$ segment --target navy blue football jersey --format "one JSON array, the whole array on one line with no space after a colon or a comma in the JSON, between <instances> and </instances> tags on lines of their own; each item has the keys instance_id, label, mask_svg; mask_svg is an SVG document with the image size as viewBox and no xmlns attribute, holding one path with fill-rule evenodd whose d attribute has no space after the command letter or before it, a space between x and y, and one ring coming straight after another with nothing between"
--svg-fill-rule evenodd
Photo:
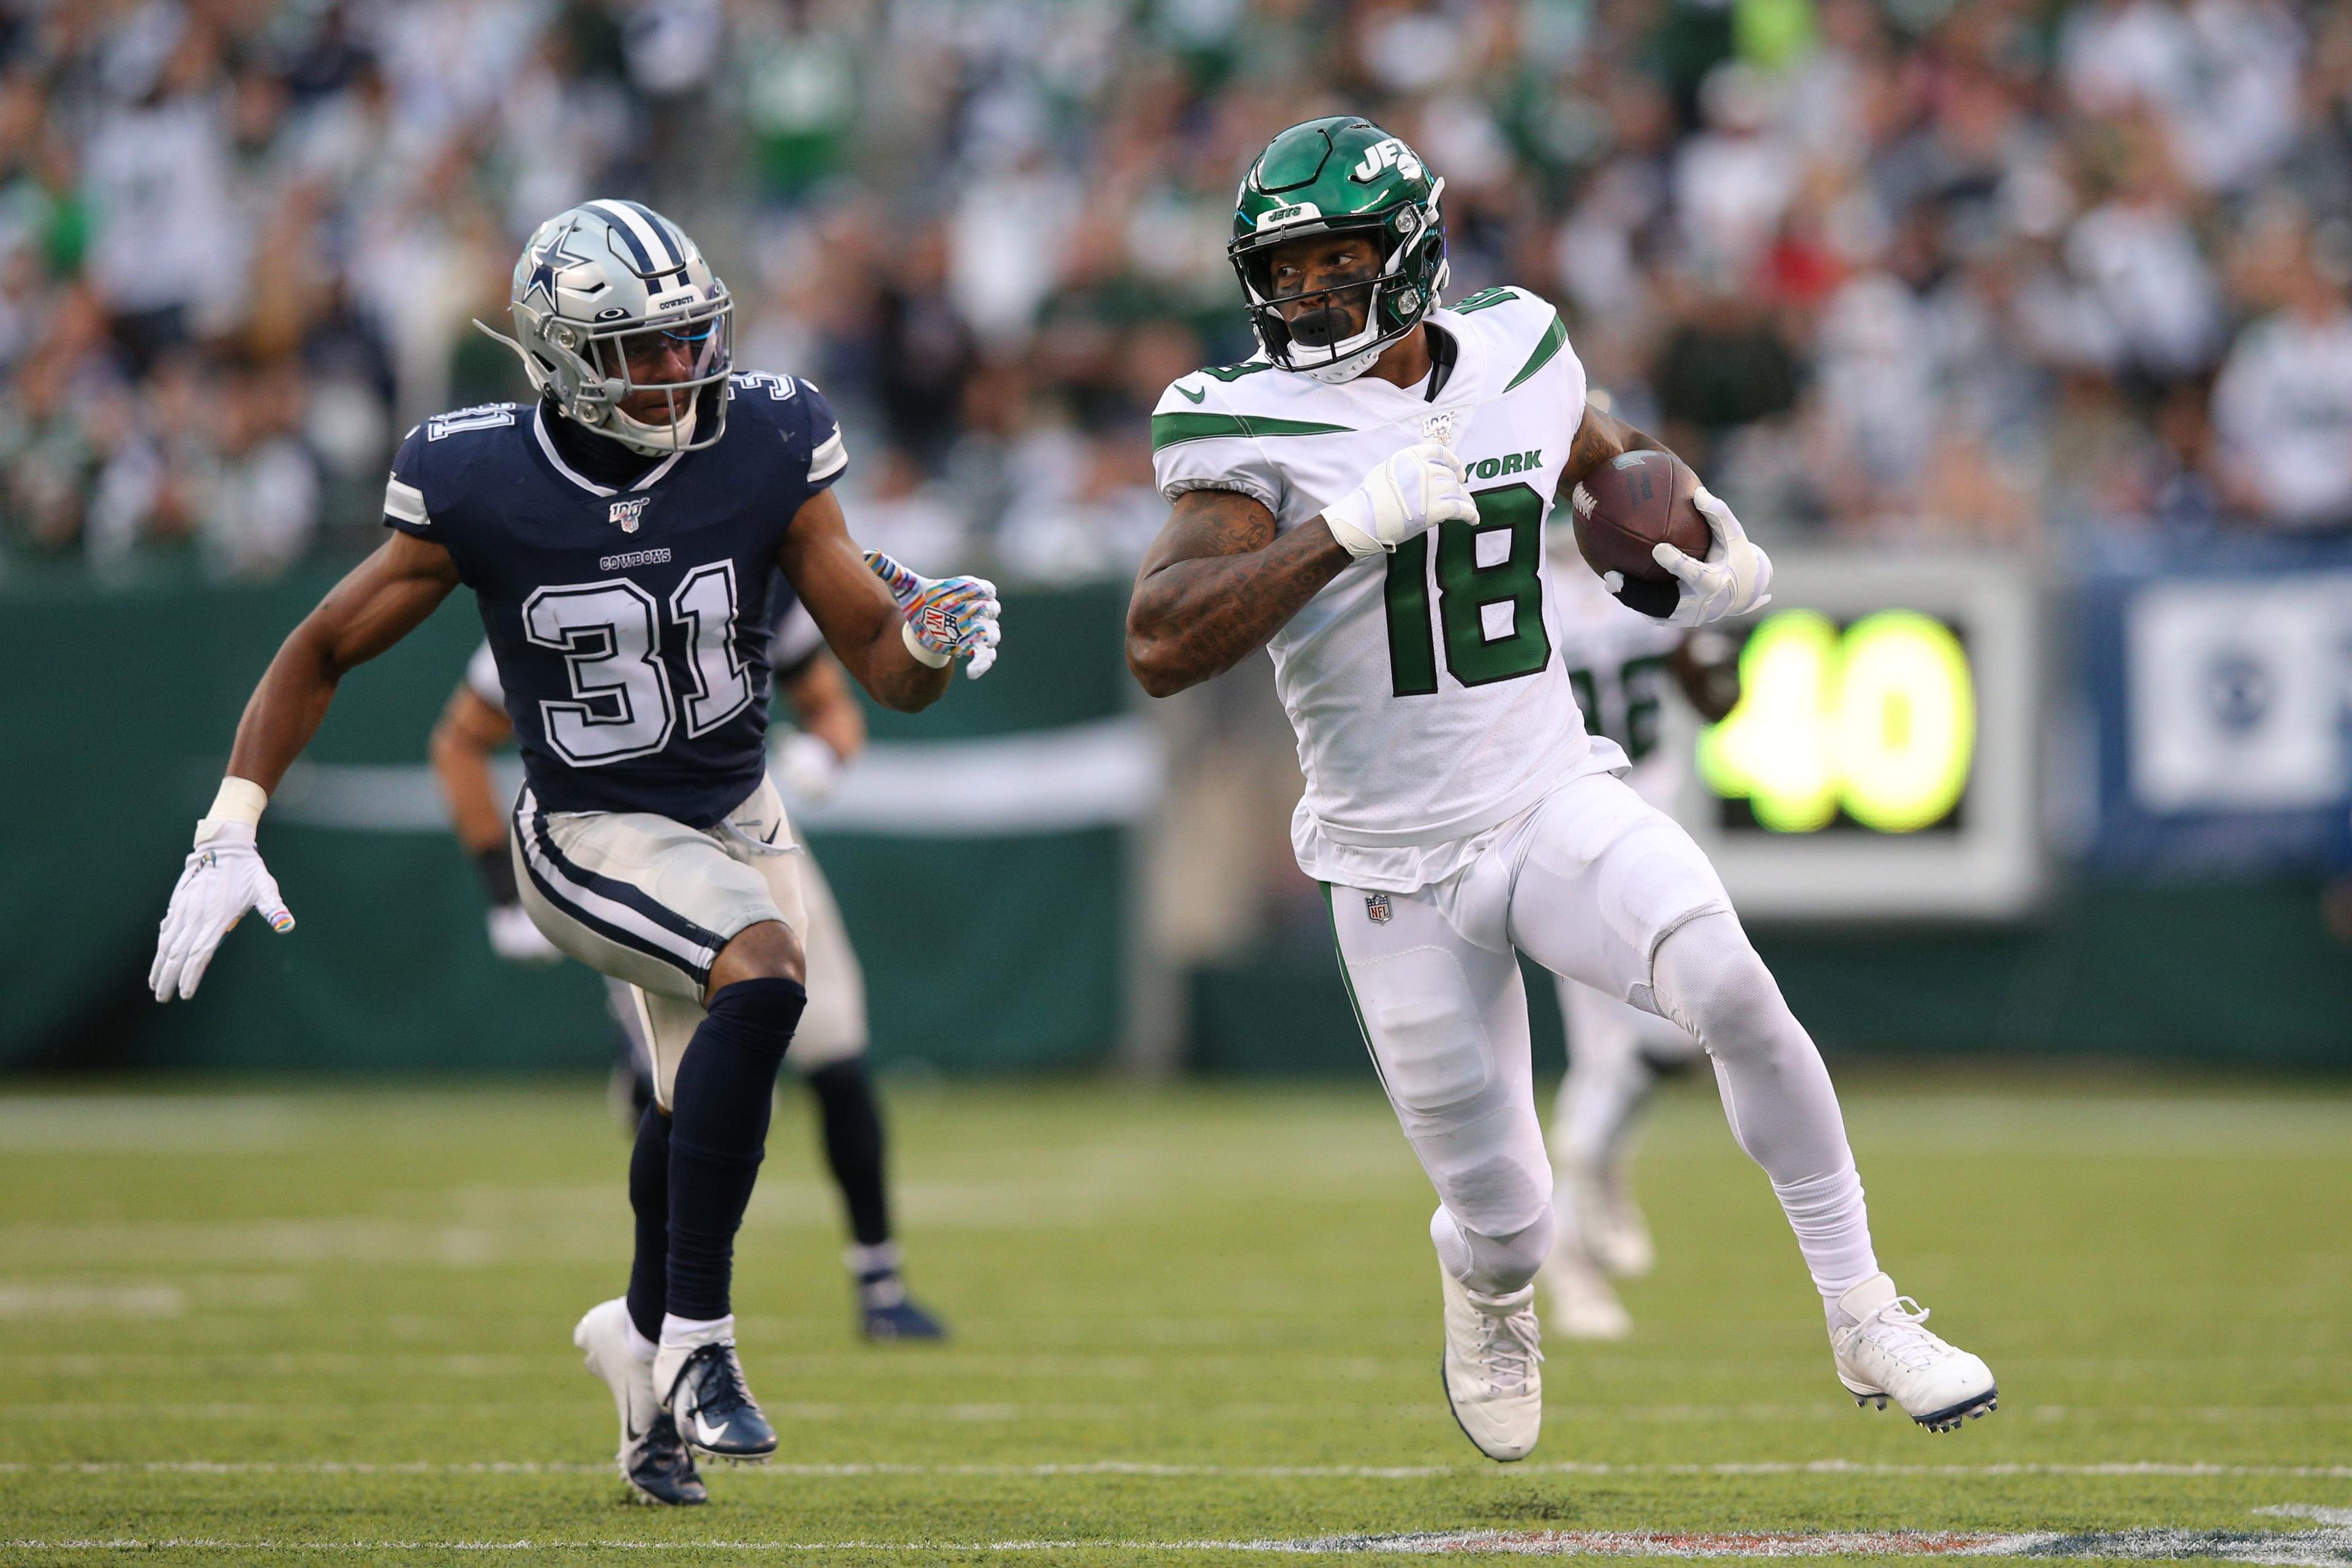
<instances>
[{"instance_id":1,"label":"navy blue football jersey","mask_svg":"<svg viewBox=\"0 0 2352 1568\"><path fill-rule=\"evenodd\" d=\"M845 471L846 456L834 412L814 386L789 376L741 373L732 378L727 432L715 445L664 458L625 488L596 483L564 462L543 421L562 417L536 405L490 405L435 416L407 435L396 456L385 501L386 525L445 546L477 599L533 795L548 811L649 811L699 828L716 824L758 787L764 774L771 673L770 634L792 591L773 562L800 506Z\"/></svg>"}]
</instances>

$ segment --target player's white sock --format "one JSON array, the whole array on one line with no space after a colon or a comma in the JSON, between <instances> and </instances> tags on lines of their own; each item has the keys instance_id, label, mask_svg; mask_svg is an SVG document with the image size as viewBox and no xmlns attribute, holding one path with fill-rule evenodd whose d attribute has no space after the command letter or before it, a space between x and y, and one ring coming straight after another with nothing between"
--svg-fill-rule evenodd
<instances>
[{"instance_id":1,"label":"player's white sock","mask_svg":"<svg viewBox=\"0 0 2352 1568\"><path fill-rule=\"evenodd\" d=\"M1491 1237L1467 1229L1441 1204L1433 1213L1430 1227L1433 1243L1447 1273L1472 1291L1487 1296L1510 1295L1532 1282L1550 1249L1553 1235L1552 1213L1548 1205L1538 1222L1507 1237Z\"/></svg>"},{"instance_id":2,"label":"player's white sock","mask_svg":"<svg viewBox=\"0 0 2352 1568\"><path fill-rule=\"evenodd\" d=\"M711 1320L691 1320L666 1314L661 1326L660 1347L690 1348L708 1342L733 1341L734 1318L731 1313L724 1317Z\"/></svg>"},{"instance_id":3,"label":"player's white sock","mask_svg":"<svg viewBox=\"0 0 2352 1568\"><path fill-rule=\"evenodd\" d=\"M1838 1301L1853 1287L1879 1273L1871 1242L1864 1188L1855 1167L1850 1163L1840 1171L1819 1177L1773 1184L1824 1302L1832 1328L1846 1326Z\"/></svg>"},{"instance_id":4,"label":"player's white sock","mask_svg":"<svg viewBox=\"0 0 2352 1568\"><path fill-rule=\"evenodd\" d=\"M902 1252L898 1243L894 1240L874 1245L852 1243L845 1248L844 1262L853 1278L861 1279L873 1274L896 1271L902 1267Z\"/></svg>"},{"instance_id":5,"label":"player's white sock","mask_svg":"<svg viewBox=\"0 0 2352 1568\"><path fill-rule=\"evenodd\" d=\"M636 1327L633 1320L625 1323L625 1342L631 1355L640 1362L649 1364L656 1359L658 1348L656 1342L647 1338Z\"/></svg>"},{"instance_id":6,"label":"player's white sock","mask_svg":"<svg viewBox=\"0 0 2352 1568\"><path fill-rule=\"evenodd\" d=\"M1656 997L1667 1015L1697 1037L1709 1051L1734 1138L1771 1179L1818 1289L1830 1310L1843 1293L1877 1272L1864 1197L1833 1087L1813 1042L1788 1007L1776 984L1732 914L1704 915L1676 929L1659 946L1653 963Z\"/></svg>"}]
</instances>

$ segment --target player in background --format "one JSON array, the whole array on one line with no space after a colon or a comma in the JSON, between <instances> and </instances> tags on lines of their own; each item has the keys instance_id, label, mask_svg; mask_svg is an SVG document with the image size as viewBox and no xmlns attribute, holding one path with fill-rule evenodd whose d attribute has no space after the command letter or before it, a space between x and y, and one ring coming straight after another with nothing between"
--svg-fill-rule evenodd
<instances>
[{"instance_id":1,"label":"player in background","mask_svg":"<svg viewBox=\"0 0 2352 1568\"><path fill-rule=\"evenodd\" d=\"M802 904L789 822L767 773L768 636L784 593L804 603L845 669L885 707L919 711L945 692L957 658L976 676L992 662L999 636L993 587L978 578L923 579L854 543L831 488L848 462L841 432L821 392L793 376L733 371L733 300L695 245L665 218L634 203L599 199L560 213L530 236L511 276L510 321L537 402L483 405L427 419L402 441L385 492L387 541L330 592L283 643L246 706L223 782L173 892L149 982L159 1000L193 997L225 933L249 910L283 932L294 922L257 847L267 799L322 721L341 680L419 626L460 584L471 589L509 698L528 781L509 820L519 891L534 924L565 954L702 1016L681 1051L656 1060L661 1100L641 1121L628 1172L636 1237L626 1293L586 1312L572 1337L620 1410L622 1473L640 1497L674 1505L706 1500L692 1454L762 1459L778 1441L742 1376L730 1299L733 1242L756 1180L780 1067L807 1002Z\"/></svg>"},{"instance_id":2,"label":"player in background","mask_svg":"<svg viewBox=\"0 0 2352 1568\"><path fill-rule=\"evenodd\" d=\"M1140 567L1127 621L1129 665L1149 692L1164 696L1213 678L1265 646L1298 738L1305 785L1292 829L1300 867L1326 886L1344 973L1388 1096L1441 1201L1431 1223L1444 1302L1443 1384L1465 1435L1496 1460L1524 1458L1539 1436L1542 1386L1534 1279L1553 1239L1552 1173L1537 1110L1518 953L1683 1026L1711 1053L1735 1137L1769 1176L1822 1301L1838 1378L1860 1400L1894 1399L1920 1423L1941 1430L1992 1407L1995 1383L1984 1362L1937 1339L1875 1262L1861 1184L1827 1073L1691 837L1619 779L1628 762L1614 742L1588 736L1547 624L1544 513L1603 461L1656 443L1588 402L1584 373L1553 307L1518 289L1493 288L1441 309L1446 271L1442 187L1406 143L1360 118L1332 116L1277 135L1243 176L1229 248L1262 349L1254 359L1180 377L1152 416L1156 479L1173 513ZM1770 567L1719 500L1700 492L1713 542L1704 561L1661 543L1654 557L1680 584L1675 623L1693 626L1759 607Z\"/></svg>"},{"instance_id":3,"label":"player in background","mask_svg":"<svg viewBox=\"0 0 2352 1568\"><path fill-rule=\"evenodd\" d=\"M1554 975L1567 1040L1569 1065L1558 1094L1549 1137L1555 1180L1553 1247L1542 1270L1549 1327L1575 1340L1616 1340L1629 1335L1633 1323L1609 1280L1648 1273L1653 1257L1649 1231L1631 1190L1630 1169L1637 1117L1660 1079L1685 1070L1703 1052L1696 1039L1678 1025L1578 980ZM1555 645L1590 733L1615 742L1632 763L1623 779L1648 804L1671 816L1689 773L1687 752L1664 735L1670 687L1706 722L1719 721L1738 704L1739 688L1735 645L1712 629L1687 630L1641 614L1619 603L1582 560L1569 527L1549 529L1550 586L1546 607Z\"/></svg>"},{"instance_id":4,"label":"player in background","mask_svg":"<svg viewBox=\"0 0 2352 1568\"><path fill-rule=\"evenodd\" d=\"M844 1258L851 1276L860 1331L869 1341L944 1339L942 1324L910 1298L901 1277L901 1251L891 1232L882 1121L865 1056L868 1040L864 976L835 902L813 855L804 854L795 868L809 923L805 941L809 1001L787 1058L815 1099L827 1165L842 1197L851 1238ZM510 962L554 963L563 958L524 911L488 762L514 736L492 650L487 642L477 650L432 735L431 757L457 835L478 870L489 900L488 928L493 950ZM768 661L798 728L778 748L777 764L786 796L811 803L831 795L844 767L865 747L866 720L813 619L795 604L774 629ZM656 1097L651 1020L671 1005L623 981L606 976L609 1008L623 1037L616 1095L633 1131ZM677 1024L689 1034L697 1019L681 1016Z\"/></svg>"}]
</instances>

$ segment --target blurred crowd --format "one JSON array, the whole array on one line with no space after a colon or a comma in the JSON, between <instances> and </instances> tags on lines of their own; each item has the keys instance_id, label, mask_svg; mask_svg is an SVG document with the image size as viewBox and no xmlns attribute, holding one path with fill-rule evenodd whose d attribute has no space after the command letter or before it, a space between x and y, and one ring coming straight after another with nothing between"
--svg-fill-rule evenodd
<instances>
[{"instance_id":1,"label":"blurred crowd","mask_svg":"<svg viewBox=\"0 0 2352 1568\"><path fill-rule=\"evenodd\" d=\"M932 570L978 562L1030 579L1125 574L1164 514L1151 489L1147 412L1168 380L1252 352L1224 246L1236 176L1272 131L1317 112L1363 111L1410 140L1445 181L1455 299L1495 281L1536 289L1561 305L1599 396L1677 447L1764 536L2125 541L2228 530L2345 531L2352 511L2352 6L2279 0L19 0L0 7L0 563L78 562L104 578L173 562L233 579L370 545L390 447L425 413L526 393L511 357L467 324L501 312L515 250L539 219L594 194L644 198L694 231L741 301L740 361L814 378L842 408L853 438L852 515L861 534Z\"/></svg>"}]
</instances>

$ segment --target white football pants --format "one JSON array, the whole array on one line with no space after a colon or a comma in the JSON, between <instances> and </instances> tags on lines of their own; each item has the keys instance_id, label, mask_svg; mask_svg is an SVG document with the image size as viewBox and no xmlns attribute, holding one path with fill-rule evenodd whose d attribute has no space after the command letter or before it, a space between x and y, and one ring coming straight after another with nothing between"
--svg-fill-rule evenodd
<instances>
[{"instance_id":1,"label":"white football pants","mask_svg":"<svg viewBox=\"0 0 2352 1568\"><path fill-rule=\"evenodd\" d=\"M803 934L808 1002L786 1058L786 1066L803 1077L864 1054L869 1043L866 990L861 967L836 902L813 855L803 852L791 862L806 918ZM693 999L655 994L607 976L608 1009L627 1036L637 1064L654 1079L659 1101L665 1106L679 1062L705 1013Z\"/></svg>"},{"instance_id":2,"label":"white football pants","mask_svg":"<svg viewBox=\"0 0 2352 1568\"><path fill-rule=\"evenodd\" d=\"M1565 1028L1569 1068L1560 1083L1549 1132L1556 1159L1599 1170L1621 1156L1634 1118L1661 1070L1683 1065L1702 1053L1697 1040L1670 1021L1573 979L1555 975L1554 983ZM1687 773L1664 747L1634 765L1623 781L1648 803L1671 815L1675 795Z\"/></svg>"},{"instance_id":3,"label":"white football pants","mask_svg":"<svg viewBox=\"0 0 2352 1568\"><path fill-rule=\"evenodd\" d=\"M1735 1138L1771 1177L1816 1283L1828 1301L1875 1271L1861 1189L1827 1070L1742 931L1713 868L1681 827L1611 774L1576 778L1493 833L1479 858L1450 878L1404 895L1334 886L1328 889L1339 953L1368 1044L1399 1121L1442 1199L1432 1234L1445 1266L1475 1292L1508 1294L1531 1282L1550 1244L1552 1173L1534 1100L1526 1000L1516 954L1681 1025L1710 1052Z\"/></svg>"}]
</instances>

